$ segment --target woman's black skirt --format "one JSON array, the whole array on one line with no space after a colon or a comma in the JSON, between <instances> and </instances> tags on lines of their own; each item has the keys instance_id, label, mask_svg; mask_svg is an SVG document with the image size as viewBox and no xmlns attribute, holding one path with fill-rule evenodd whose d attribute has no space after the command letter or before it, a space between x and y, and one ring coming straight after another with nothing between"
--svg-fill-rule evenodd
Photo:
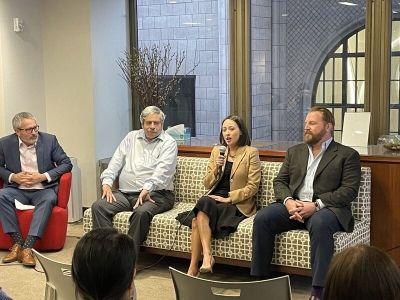
<instances>
[{"instance_id":1,"label":"woman's black skirt","mask_svg":"<svg viewBox=\"0 0 400 300\"><path fill-rule=\"evenodd\" d=\"M199 210L203 212L209 217L210 226L213 238L221 238L227 236L231 233L236 231L239 224L242 221L246 218L237 208L235 205L218 202L212 198L208 196L202 196L198 201L192 211L183 212L179 214L176 218L181 224L188 226L191 228L192 220L197 214Z\"/></svg>"}]
</instances>

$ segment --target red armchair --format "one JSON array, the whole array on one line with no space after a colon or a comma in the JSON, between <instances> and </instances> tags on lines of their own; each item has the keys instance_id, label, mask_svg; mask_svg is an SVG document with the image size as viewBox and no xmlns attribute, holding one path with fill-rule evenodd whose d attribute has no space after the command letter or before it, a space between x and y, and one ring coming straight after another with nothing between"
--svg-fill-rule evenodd
<instances>
[{"instance_id":1,"label":"red armchair","mask_svg":"<svg viewBox=\"0 0 400 300\"><path fill-rule=\"evenodd\" d=\"M69 199L71 186L72 174L69 172L64 174L60 177L58 189L58 198L56 206L53 207L52 213L48 222L46 230L42 238L37 240L34 246L35 250L58 250L62 249L65 243L68 223L68 209L67 207ZM21 233L24 238L27 236L33 215L33 209L28 210L17 210L17 216ZM9 249L12 245L12 241L9 235L5 234L0 221L0 249ZM0 178L0 189L3 185L3 182Z\"/></svg>"}]
</instances>

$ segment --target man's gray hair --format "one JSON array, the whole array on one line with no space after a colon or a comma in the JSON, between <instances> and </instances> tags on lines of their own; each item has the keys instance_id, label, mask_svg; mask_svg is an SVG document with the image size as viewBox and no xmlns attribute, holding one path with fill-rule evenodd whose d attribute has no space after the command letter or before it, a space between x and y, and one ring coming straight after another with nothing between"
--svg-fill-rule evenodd
<instances>
[{"instance_id":1,"label":"man's gray hair","mask_svg":"<svg viewBox=\"0 0 400 300\"><path fill-rule=\"evenodd\" d=\"M36 121L36 119L31 113L27 112L20 112L15 115L12 120L12 124L14 131L20 128L21 124L23 119L31 119Z\"/></svg>"},{"instance_id":2,"label":"man's gray hair","mask_svg":"<svg viewBox=\"0 0 400 300\"><path fill-rule=\"evenodd\" d=\"M143 126L144 119L149 115L154 113L160 115L161 122L164 123L165 117L166 117L163 111L157 107L155 106L146 106L148 107L144 108L140 115L140 121Z\"/></svg>"}]
</instances>

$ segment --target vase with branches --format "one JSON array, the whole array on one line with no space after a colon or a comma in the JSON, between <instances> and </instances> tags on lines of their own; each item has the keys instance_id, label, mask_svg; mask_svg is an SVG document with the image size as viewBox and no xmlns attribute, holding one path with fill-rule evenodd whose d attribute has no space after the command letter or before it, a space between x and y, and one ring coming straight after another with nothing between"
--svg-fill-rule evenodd
<instances>
[{"instance_id":1,"label":"vase with branches","mask_svg":"<svg viewBox=\"0 0 400 300\"><path fill-rule=\"evenodd\" d=\"M146 46L137 48L133 48L132 52L125 52L123 57L118 58L117 63L122 72L122 76L129 86L137 93L140 106L143 108L150 105L153 105L163 109L167 103L168 99L174 98L179 91L179 86L182 76L186 76L193 72L197 65L195 62L193 66L188 72L183 72L182 69L186 56L185 51L172 51L170 44Z\"/></svg>"}]
</instances>

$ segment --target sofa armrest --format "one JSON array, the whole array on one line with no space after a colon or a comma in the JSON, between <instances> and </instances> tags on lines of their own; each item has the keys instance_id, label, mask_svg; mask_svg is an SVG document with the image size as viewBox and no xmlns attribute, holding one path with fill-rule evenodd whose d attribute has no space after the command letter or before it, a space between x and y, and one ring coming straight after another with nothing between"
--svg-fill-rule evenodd
<instances>
[{"instance_id":1,"label":"sofa armrest","mask_svg":"<svg viewBox=\"0 0 400 300\"><path fill-rule=\"evenodd\" d=\"M59 180L58 193L58 199L57 206L61 207L62 208L67 208L68 203L70 195L71 184L72 180L72 174L71 172L67 172L62 175Z\"/></svg>"}]
</instances>

